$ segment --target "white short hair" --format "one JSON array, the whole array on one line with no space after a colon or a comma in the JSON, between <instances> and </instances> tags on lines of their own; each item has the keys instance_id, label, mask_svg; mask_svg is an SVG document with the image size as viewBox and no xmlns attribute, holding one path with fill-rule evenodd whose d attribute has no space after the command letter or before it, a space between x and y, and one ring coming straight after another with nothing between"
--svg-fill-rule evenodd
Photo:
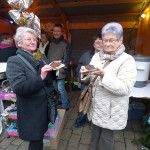
<instances>
[{"instance_id":1,"label":"white short hair","mask_svg":"<svg viewBox=\"0 0 150 150\"><path fill-rule=\"evenodd\" d=\"M109 33L114 33L119 41L123 35L123 26L122 28L121 24L114 22L110 22L112 23L107 23L102 29L101 33L102 35L102 39L104 35L104 34Z\"/></svg>"},{"instance_id":2,"label":"white short hair","mask_svg":"<svg viewBox=\"0 0 150 150\"><path fill-rule=\"evenodd\" d=\"M17 47L18 47L17 42L21 42L22 40L22 35L26 32L28 32L34 35L36 39L38 37L37 32L34 30L30 28L26 27L18 27L16 31L16 34L14 36L14 40Z\"/></svg>"}]
</instances>

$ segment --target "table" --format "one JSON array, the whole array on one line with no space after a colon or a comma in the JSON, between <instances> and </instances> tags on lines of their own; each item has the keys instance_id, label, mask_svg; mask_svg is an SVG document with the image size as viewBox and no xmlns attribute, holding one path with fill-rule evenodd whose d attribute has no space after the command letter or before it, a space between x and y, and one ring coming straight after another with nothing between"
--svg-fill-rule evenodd
<instances>
[{"instance_id":1,"label":"table","mask_svg":"<svg viewBox=\"0 0 150 150\"><path fill-rule=\"evenodd\" d=\"M133 87L132 91L131 92L129 97L137 98L142 99L143 99L147 102L150 102L150 82L149 80L146 86L147 87L136 88L138 87ZM144 131L138 130L129 129L125 129L123 130L127 131L142 132Z\"/></svg>"},{"instance_id":2,"label":"table","mask_svg":"<svg viewBox=\"0 0 150 150\"><path fill-rule=\"evenodd\" d=\"M0 73L6 72L7 63L1 62L0 65Z\"/></svg>"},{"instance_id":3,"label":"table","mask_svg":"<svg viewBox=\"0 0 150 150\"><path fill-rule=\"evenodd\" d=\"M150 83L149 80L146 86L146 87L139 88L133 87L133 88L130 94L130 97L141 98L146 99L150 99Z\"/></svg>"}]
</instances>

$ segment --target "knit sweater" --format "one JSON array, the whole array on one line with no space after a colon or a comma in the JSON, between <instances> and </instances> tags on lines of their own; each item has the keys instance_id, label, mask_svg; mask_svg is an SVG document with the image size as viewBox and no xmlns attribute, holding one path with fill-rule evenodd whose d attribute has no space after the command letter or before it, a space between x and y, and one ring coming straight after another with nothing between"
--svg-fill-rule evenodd
<instances>
[{"instance_id":1,"label":"knit sweater","mask_svg":"<svg viewBox=\"0 0 150 150\"><path fill-rule=\"evenodd\" d=\"M65 63L65 67L60 69L59 72L59 77L58 75L57 79L61 79L66 77L67 73L67 70L66 70L69 65L70 61L71 54L70 43L69 45L68 41L65 40L63 36L62 36L58 39L53 38L52 42L50 44L48 54L48 58L50 62L55 61L61 60L64 65Z\"/></svg>"}]
</instances>

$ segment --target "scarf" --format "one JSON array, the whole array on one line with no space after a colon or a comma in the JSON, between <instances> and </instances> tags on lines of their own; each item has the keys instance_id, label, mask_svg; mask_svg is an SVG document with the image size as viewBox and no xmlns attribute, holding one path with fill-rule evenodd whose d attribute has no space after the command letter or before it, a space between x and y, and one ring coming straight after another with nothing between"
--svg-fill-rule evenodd
<instances>
[{"instance_id":1,"label":"scarf","mask_svg":"<svg viewBox=\"0 0 150 150\"><path fill-rule=\"evenodd\" d=\"M106 54L104 51L104 49L102 49L99 53L100 58L103 60L114 60L120 56L125 50L125 47L122 43L117 50L111 55L110 54Z\"/></svg>"},{"instance_id":2,"label":"scarf","mask_svg":"<svg viewBox=\"0 0 150 150\"><path fill-rule=\"evenodd\" d=\"M47 42L43 45L42 41L39 46L39 49L42 54L45 54L45 49L46 47L49 43L49 41Z\"/></svg>"},{"instance_id":3,"label":"scarf","mask_svg":"<svg viewBox=\"0 0 150 150\"><path fill-rule=\"evenodd\" d=\"M3 41L1 41L0 48L3 49L10 47L14 47L15 46L11 43Z\"/></svg>"},{"instance_id":4,"label":"scarf","mask_svg":"<svg viewBox=\"0 0 150 150\"><path fill-rule=\"evenodd\" d=\"M63 35L61 36L59 36L61 37L57 39L53 37L52 42L54 42L56 44L60 44L58 43L64 39Z\"/></svg>"}]
</instances>

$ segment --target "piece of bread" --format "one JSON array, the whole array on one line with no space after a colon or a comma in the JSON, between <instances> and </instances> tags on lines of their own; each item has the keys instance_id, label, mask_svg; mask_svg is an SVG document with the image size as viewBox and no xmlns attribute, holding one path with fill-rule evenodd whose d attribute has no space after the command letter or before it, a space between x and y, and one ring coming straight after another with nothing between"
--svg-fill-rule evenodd
<instances>
[{"instance_id":1,"label":"piece of bread","mask_svg":"<svg viewBox=\"0 0 150 150\"><path fill-rule=\"evenodd\" d=\"M89 65L85 66L85 69L90 70L97 69L92 65Z\"/></svg>"},{"instance_id":2,"label":"piece of bread","mask_svg":"<svg viewBox=\"0 0 150 150\"><path fill-rule=\"evenodd\" d=\"M59 62L51 62L50 66L54 69L58 69L63 65Z\"/></svg>"}]
</instances>

